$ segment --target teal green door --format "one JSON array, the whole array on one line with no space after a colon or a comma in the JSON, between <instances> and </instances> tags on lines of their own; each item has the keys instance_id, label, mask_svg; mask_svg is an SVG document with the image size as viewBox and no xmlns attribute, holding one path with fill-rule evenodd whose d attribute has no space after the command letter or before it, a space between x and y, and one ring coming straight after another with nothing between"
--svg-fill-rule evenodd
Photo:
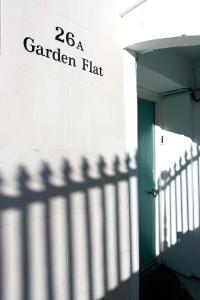
<instances>
[{"instance_id":1,"label":"teal green door","mask_svg":"<svg viewBox=\"0 0 200 300\"><path fill-rule=\"evenodd\" d=\"M138 169L139 191L139 227L140 233L139 237L140 241L140 265L143 266L147 263L151 261L155 256L155 199L153 195L149 193L155 188L154 175L154 145L155 111L155 104L152 102L140 99L138 101L138 137L139 141L138 154Z\"/></svg>"}]
</instances>

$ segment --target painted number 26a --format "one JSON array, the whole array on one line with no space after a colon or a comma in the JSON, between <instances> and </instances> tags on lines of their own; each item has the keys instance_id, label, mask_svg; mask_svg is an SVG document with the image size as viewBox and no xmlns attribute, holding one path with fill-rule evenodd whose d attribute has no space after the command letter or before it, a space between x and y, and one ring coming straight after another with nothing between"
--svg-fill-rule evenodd
<instances>
[{"instance_id":1,"label":"painted number 26a","mask_svg":"<svg viewBox=\"0 0 200 300\"><path fill-rule=\"evenodd\" d=\"M58 41L63 43L66 42L69 46L74 47L74 46L78 49L84 51L81 41L80 41L76 43L74 35L72 32L69 32L65 33L63 29L63 28L57 26L55 29L59 32L58 33L55 38Z\"/></svg>"}]
</instances>

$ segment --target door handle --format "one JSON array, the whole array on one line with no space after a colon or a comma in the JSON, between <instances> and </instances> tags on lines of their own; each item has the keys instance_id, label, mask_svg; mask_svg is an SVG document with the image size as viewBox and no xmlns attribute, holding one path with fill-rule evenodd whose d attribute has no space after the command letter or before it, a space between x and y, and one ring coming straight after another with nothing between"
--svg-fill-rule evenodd
<instances>
[{"instance_id":1,"label":"door handle","mask_svg":"<svg viewBox=\"0 0 200 300\"><path fill-rule=\"evenodd\" d=\"M153 188L152 189L152 190L147 192L149 196L150 195L153 196L155 198L156 198L158 194L158 190L157 190Z\"/></svg>"}]
</instances>

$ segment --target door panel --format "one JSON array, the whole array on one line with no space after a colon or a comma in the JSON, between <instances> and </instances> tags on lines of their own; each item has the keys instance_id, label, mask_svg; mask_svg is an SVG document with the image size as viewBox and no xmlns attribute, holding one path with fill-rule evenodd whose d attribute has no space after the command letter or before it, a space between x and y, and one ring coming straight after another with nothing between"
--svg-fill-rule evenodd
<instances>
[{"instance_id":1,"label":"door panel","mask_svg":"<svg viewBox=\"0 0 200 300\"><path fill-rule=\"evenodd\" d=\"M140 99L138 101L138 138L139 140L138 155L139 197L139 215L140 237L140 262L141 266L150 261L155 257L155 198L151 195L147 193L155 187L154 178L154 136L155 114L155 103Z\"/></svg>"}]
</instances>

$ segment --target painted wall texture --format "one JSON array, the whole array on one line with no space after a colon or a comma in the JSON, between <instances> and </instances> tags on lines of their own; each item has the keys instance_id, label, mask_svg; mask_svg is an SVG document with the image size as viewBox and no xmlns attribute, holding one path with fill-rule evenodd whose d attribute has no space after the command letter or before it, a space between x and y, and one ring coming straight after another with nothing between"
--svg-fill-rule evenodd
<instances>
[{"instance_id":1,"label":"painted wall texture","mask_svg":"<svg viewBox=\"0 0 200 300\"><path fill-rule=\"evenodd\" d=\"M195 45L200 42L198 23L198 16L199 4L198 0L184 1L181 6L181 14L179 14L180 8L180 2L177 0L170 0L162 2L158 0L147 0L141 5L131 11L122 18L122 25L121 29L122 31L121 39L124 47L133 47L139 51L145 51L154 49L167 48L175 46L190 45ZM189 15L190 21L188 25L185 21ZM134 28L134 34L128 29L130 28ZM185 36L185 40L181 39ZM161 41L162 39L166 39L165 41ZM170 23L169 20L169 15L170 17Z\"/></svg>"},{"instance_id":2,"label":"painted wall texture","mask_svg":"<svg viewBox=\"0 0 200 300\"><path fill-rule=\"evenodd\" d=\"M180 6L179 1L165 1L161 4L158 0L147 1L141 6L121 18L119 14L132 5L132 1L60 0L56 2L52 0L1 0L0 73L0 139L1 143L0 156L0 300L49 300L138 299L138 280L139 260L138 255L137 158L137 113L136 68L135 58L124 47L141 52L178 45L190 45L199 43L198 2L194 0L182 4L182 11L178 24L176 8ZM165 124L168 131L172 131L180 125L181 133L190 138L190 129L187 125L191 121L190 108L183 98L185 106L181 108L188 111L184 124L180 117L175 125L177 115L170 112L170 102L165 104ZM172 71L158 64L157 71L183 85L190 77L188 73L180 74L179 70L171 76ZM194 108L194 120L192 134L198 139L198 111ZM191 22L184 22L192 6ZM166 164L166 169L175 157L171 156ZM152 18L156 10L158 17ZM184 70L189 67L184 63ZM177 64L183 63L177 59ZM185 136L181 141L185 143ZM176 79L180 76L180 82ZM177 157L181 154L177 151Z\"/></svg>"},{"instance_id":3,"label":"painted wall texture","mask_svg":"<svg viewBox=\"0 0 200 300\"><path fill-rule=\"evenodd\" d=\"M0 88L0 138L1 142L0 161L0 300L49 300L120 299L131 299L131 277L138 272L137 227L137 199L136 178L137 170L135 162L137 139L136 87L134 69L134 58L123 51L119 43L119 15L115 1L77 1L26 0L12 1L1 1ZM137 299L137 279L132 290L132 298ZM62 30L55 27L61 27L65 33L60 37L64 42L54 39ZM130 83L129 89L125 89L124 78ZM72 32L74 36L68 34L68 44L65 40L66 32ZM86 63L83 69L83 58ZM126 68L131 68L131 74Z\"/></svg>"},{"instance_id":4,"label":"painted wall texture","mask_svg":"<svg viewBox=\"0 0 200 300\"><path fill-rule=\"evenodd\" d=\"M163 262L180 273L189 276L200 276L200 264L198 252L200 237L200 212L199 214L200 202L199 192L200 188L199 183L200 162L199 143L199 125L197 120L199 119L199 102L194 102L189 94L170 97L163 100L163 125L164 145L161 146L163 160L161 170L165 170L162 173L162 190L159 197L160 205L161 237L160 235ZM187 259L189 257L192 259Z\"/></svg>"}]
</instances>

